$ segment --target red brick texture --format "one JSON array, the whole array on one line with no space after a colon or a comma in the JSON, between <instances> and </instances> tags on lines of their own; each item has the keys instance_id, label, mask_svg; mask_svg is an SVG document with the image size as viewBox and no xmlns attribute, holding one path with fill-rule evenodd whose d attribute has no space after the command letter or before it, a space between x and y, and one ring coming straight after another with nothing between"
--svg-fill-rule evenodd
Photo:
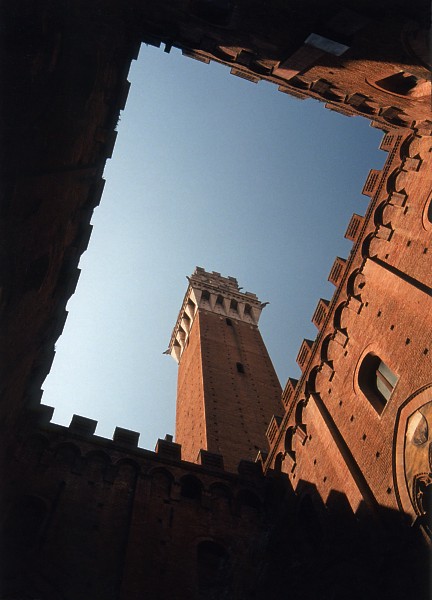
<instances>
[{"instance_id":1,"label":"red brick texture","mask_svg":"<svg viewBox=\"0 0 432 600\"><path fill-rule=\"evenodd\" d=\"M408 134L394 136L388 159L378 181L363 226L330 305L326 320L314 344L312 354L293 396L291 383L288 389L291 399L270 458L279 468L288 473L296 488L298 480L313 481L324 501L333 489L346 494L354 511L362 499L371 506L401 507L399 498L406 490L399 491L394 465L394 438L400 410L412 395L432 383L431 333L432 329L431 253L430 249L432 168L432 137ZM367 354L377 355L398 378L393 391L383 409L377 407L359 383L359 371Z\"/></svg>"},{"instance_id":2,"label":"red brick texture","mask_svg":"<svg viewBox=\"0 0 432 600\"><path fill-rule=\"evenodd\" d=\"M182 444L183 456L186 460L196 461L198 453L201 448L223 455L225 468L235 471L241 459L253 460L261 449L267 449L265 430L273 414L282 414L281 388L258 328L254 325L199 309L191 331L188 345L183 353L179 368L176 431L176 441Z\"/></svg>"},{"instance_id":3,"label":"red brick texture","mask_svg":"<svg viewBox=\"0 0 432 600\"><path fill-rule=\"evenodd\" d=\"M200 449L208 449L207 442L204 394L202 354L202 342L200 334L199 321L200 316L198 314L189 336L189 342L183 353L178 372L176 416L176 429L175 440L182 445L183 459L191 462L197 462Z\"/></svg>"}]
</instances>

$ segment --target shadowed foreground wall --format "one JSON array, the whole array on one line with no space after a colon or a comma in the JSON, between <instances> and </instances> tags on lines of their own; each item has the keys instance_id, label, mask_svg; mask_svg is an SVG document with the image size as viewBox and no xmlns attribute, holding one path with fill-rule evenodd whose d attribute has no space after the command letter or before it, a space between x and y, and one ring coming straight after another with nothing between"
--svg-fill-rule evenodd
<instances>
[{"instance_id":1,"label":"shadowed foreground wall","mask_svg":"<svg viewBox=\"0 0 432 600\"><path fill-rule=\"evenodd\" d=\"M301 494L295 495L285 475L270 473L264 478L259 464L244 461L239 464L238 473L229 473L216 466L218 456L203 452L200 465L180 461L180 445L159 439L155 452L136 448L137 434L117 428L113 442L91 435L96 423L76 416L69 428L48 424L37 426L29 437L18 444L11 460L14 476L7 494L7 517L2 531L3 549L2 572L3 598L41 598L45 600L171 598L183 600L267 598L269 593L285 594L289 588L291 597L300 599L325 598L427 598L427 555L421 541L406 527L402 513L383 508L373 515L362 502L354 515L344 494L331 492L325 505L313 485L301 481Z\"/></svg>"}]
</instances>

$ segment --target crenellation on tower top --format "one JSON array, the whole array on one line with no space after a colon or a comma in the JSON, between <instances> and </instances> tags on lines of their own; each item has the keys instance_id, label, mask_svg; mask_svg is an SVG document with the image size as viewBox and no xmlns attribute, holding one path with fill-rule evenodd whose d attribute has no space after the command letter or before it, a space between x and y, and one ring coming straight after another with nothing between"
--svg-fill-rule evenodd
<instances>
[{"instance_id":1,"label":"crenellation on tower top","mask_svg":"<svg viewBox=\"0 0 432 600\"><path fill-rule=\"evenodd\" d=\"M187 344L190 332L198 309L211 312L226 318L238 320L253 326L257 326L264 304L260 302L256 294L247 291L243 292L236 278L230 276L226 277L215 271L208 272L203 268L197 266L193 274L187 278L189 283L170 341L166 354L170 354L178 364Z\"/></svg>"}]
</instances>

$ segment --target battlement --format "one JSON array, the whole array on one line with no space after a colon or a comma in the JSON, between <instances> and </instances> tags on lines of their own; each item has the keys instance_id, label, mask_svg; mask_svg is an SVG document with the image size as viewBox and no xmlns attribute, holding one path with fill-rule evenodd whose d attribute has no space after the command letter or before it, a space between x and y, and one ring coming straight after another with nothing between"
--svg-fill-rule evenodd
<instances>
[{"instance_id":1,"label":"battlement","mask_svg":"<svg viewBox=\"0 0 432 600\"><path fill-rule=\"evenodd\" d=\"M268 303L261 303L255 294L250 292L243 292L235 277L225 277L216 271L208 272L201 267L196 267L195 272L188 278L189 284L177 321L172 333L169 345L166 354L170 354L178 363L186 346L193 323L198 310L203 310L215 313L227 318L244 322L256 326L259 320L262 309Z\"/></svg>"},{"instance_id":2,"label":"battlement","mask_svg":"<svg viewBox=\"0 0 432 600\"><path fill-rule=\"evenodd\" d=\"M201 449L198 456L198 463L193 463L182 459L182 448L181 444L174 442L172 435L168 434L162 439L157 440L154 451L138 446L140 433L132 430L116 427L111 439L96 435L97 421L80 415L73 415L68 427L51 422L54 410L51 406L41 405L28 411L28 419L32 426L32 438L35 428L40 439L40 433L48 439L42 444L46 451L52 444L57 448L65 444L76 445L76 455L83 456L93 451L103 452L110 464L127 458L134 461L147 460L167 463L189 469L207 471L216 471L218 475L237 476L233 471L225 471L223 455ZM238 462L237 473L241 475L253 474L259 477L263 477L262 464L242 459Z\"/></svg>"},{"instance_id":3,"label":"battlement","mask_svg":"<svg viewBox=\"0 0 432 600\"><path fill-rule=\"evenodd\" d=\"M230 290L236 292L240 290L237 279L231 276L223 277L220 273L215 271L207 272L204 268L197 266L194 272L189 279L192 283L192 281L197 284L201 283L205 286L211 285L222 289L225 287Z\"/></svg>"}]
</instances>

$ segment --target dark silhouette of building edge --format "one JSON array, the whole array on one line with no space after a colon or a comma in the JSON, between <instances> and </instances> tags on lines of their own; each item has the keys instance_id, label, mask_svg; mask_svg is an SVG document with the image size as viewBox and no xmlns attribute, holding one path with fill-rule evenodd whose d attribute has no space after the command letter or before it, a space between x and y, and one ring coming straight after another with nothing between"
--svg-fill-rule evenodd
<instances>
[{"instance_id":1,"label":"dark silhouette of building edge","mask_svg":"<svg viewBox=\"0 0 432 600\"><path fill-rule=\"evenodd\" d=\"M1 515L2 599L148 598L265 598L271 594L291 598L429 598L431 464L429 434L431 375L431 323L432 137L429 46L430 8L428 1L311 1L179 0L146 2L91 1L4 2L0 8L2 27L2 240L1 449L3 481ZM336 287L332 300L321 299L312 318L319 331L315 340L304 340L299 350L300 380L288 379L279 412L272 417L266 431L269 447L261 448L256 460L240 456L238 469L224 468L224 458L210 445L183 461L180 446L169 437L158 441L154 452L138 448L138 433L117 428L111 441L95 435L96 422L76 415L68 428L50 423L53 410L41 403L41 386L54 358L54 346L67 316L65 308L79 277L78 260L90 240L90 216L102 197L104 163L113 150L119 114L127 100L129 66L141 43L181 48L184 55L206 63L213 59L231 67L231 73L255 83L262 79L275 83L282 92L301 98L312 97L347 115L363 115L385 133L381 147L389 153L383 171L371 171L362 191L371 199L365 216L353 215L345 236L354 242L349 258L337 258L328 277ZM248 376L248 364L236 359L238 377Z\"/></svg>"}]
</instances>

